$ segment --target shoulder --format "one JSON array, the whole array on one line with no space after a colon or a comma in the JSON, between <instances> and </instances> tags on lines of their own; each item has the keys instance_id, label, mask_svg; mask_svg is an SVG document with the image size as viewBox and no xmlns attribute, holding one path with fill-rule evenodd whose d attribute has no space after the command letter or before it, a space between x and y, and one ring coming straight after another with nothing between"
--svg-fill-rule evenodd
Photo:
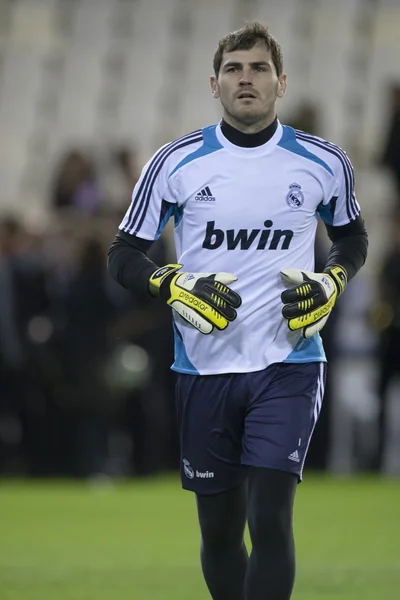
<instances>
[{"instance_id":1,"label":"shoulder","mask_svg":"<svg viewBox=\"0 0 400 600\"><path fill-rule=\"evenodd\" d=\"M213 153L223 148L222 144L219 141L216 133L217 125L210 125L177 140L166 146L168 149L165 151L173 153L173 158L168 165L169 177L173 175L183 167L196 160Z\"/></svg>"},{"instance_id":2,"label":"shoulder","mask_svg":"<svg viewBox=\"0 0 400 600\"><path fill-rule=\"evenodd\" d=\"M200 128L189 133L183 135L173 140L168 142L159 148L156 154L163 152L175 152L182 148L188 148L192 145L203 141L203 134L204 128Z\"/></svg>"},{"instance_id":3,"label":"shoulder","mask_svg":"<svg viewBox=\"0 0 400 600\"><path fill-rule=\"evenodd\" d=\"M353 167L349 158L345 151L339 146L321 137L310 134L301 130L293 129L297 142L319 157L327 163L335 175L339 177L345 175L352 178L354 177L354 172Z\"/></svg>"},{"instance_id":4,"label":"shoulder","mask_svg":"<svg viewBox=\"0 0 400 600\"><path fill-rule=\"evenodd\" d=\"M161 173L168 175L174 167L177 164L187 155L203 145L203 130L199 129L182 136L161 146L150 158L144 166L144 172L150 172L156 176Z\"/></svg>"}]
</instances>

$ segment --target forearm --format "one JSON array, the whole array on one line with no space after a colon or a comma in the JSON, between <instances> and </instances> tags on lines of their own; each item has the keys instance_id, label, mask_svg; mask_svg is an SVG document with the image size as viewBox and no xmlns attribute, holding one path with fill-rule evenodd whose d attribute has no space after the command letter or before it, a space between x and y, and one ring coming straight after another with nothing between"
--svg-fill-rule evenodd
<instances>
[{"instance_id":1,"label":"forearm","mask_svg":"<svg viewBox=\"0 0 400 600\"><path fill-rule=\"evenodd\" d=\"M129 235L123 232L119 232L112 243L108 253L108 269L112 277L123 287L141 294L145 293L150 295L149 286L149 279L151 275L159 266L149 259L146 253L150 247L152 243Z\"/></svg>"}]
</instances>

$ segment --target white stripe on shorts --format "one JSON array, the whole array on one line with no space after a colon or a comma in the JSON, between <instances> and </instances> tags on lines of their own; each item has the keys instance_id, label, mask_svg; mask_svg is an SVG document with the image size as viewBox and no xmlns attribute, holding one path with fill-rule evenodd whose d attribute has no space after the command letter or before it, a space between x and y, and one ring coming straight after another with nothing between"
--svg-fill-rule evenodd
<instances>
[{"instance_id":1,"label":"white stripe on shorts","mask_svg":"<svg viewBox=\"0 0 400 600\"><path fill-rule=\"evenodd\" d=\"M302 478L303 470L307 454L311 440L318 418L321 411L324 392L324 374L326 366L326 362L320 362L320 369L317 384L316 398L314 408L313 423L311 431L307 445L304 455L300 473L300 481Z\"/></svg>"}]
</instances>

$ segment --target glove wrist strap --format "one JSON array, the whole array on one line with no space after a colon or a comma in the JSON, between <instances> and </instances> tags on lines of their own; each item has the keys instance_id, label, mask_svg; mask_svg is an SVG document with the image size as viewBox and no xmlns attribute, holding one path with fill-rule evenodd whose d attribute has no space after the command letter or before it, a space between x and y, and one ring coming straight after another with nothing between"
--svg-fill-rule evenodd
<instances>
[{"instance_id":1,"label":"glove wrist strap","mask_svg":"<svg viewBox=\"0 0 400 600\"><path fill-rule=\"evenodd\" d=\"M343 293L346 287L348 282L348 278L346 270L342 266L337 265L324 269L325 273L331 276L336 286L338 295L339 297Z\"/></svg>"},{"instance_id":2,"label":"glove wrist strap","mask_svg":"<svg viewBox=\"0 0 400 600\"><path fill-rule=\"evenodd\" d=\"M172 275L179 270L183 266L180 264L168 264L153 272L149 279L149 289L151 294L156 297L160 296L162 284Z\"/></svg>"}]
</instances>

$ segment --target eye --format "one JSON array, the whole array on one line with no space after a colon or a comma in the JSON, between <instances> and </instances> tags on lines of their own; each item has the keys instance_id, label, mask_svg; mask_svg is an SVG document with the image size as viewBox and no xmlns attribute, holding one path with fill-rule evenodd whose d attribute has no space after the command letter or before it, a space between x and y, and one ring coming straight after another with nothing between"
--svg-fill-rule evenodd
<instances>
[{"instance_id":1,"label":"eye","mask_svg":"<svg viewBox=\"0 0 400 600\"><path fill-rule=\"evenodd\" d=\"M257 71L264 71L264 72L268 70L268 67L264 65L258 65L256 68Z\"/></svg>"},{"instance_id":2,"label":"eye","mask_svg":"<svg viewBox=\"0 0 400 600\"><path fill-rule=\"evenodd\" d=\"M226 69L227 72L234 72L239 70L241 68L237 66L231 66Z\"/></svg>"}]
</instances>

